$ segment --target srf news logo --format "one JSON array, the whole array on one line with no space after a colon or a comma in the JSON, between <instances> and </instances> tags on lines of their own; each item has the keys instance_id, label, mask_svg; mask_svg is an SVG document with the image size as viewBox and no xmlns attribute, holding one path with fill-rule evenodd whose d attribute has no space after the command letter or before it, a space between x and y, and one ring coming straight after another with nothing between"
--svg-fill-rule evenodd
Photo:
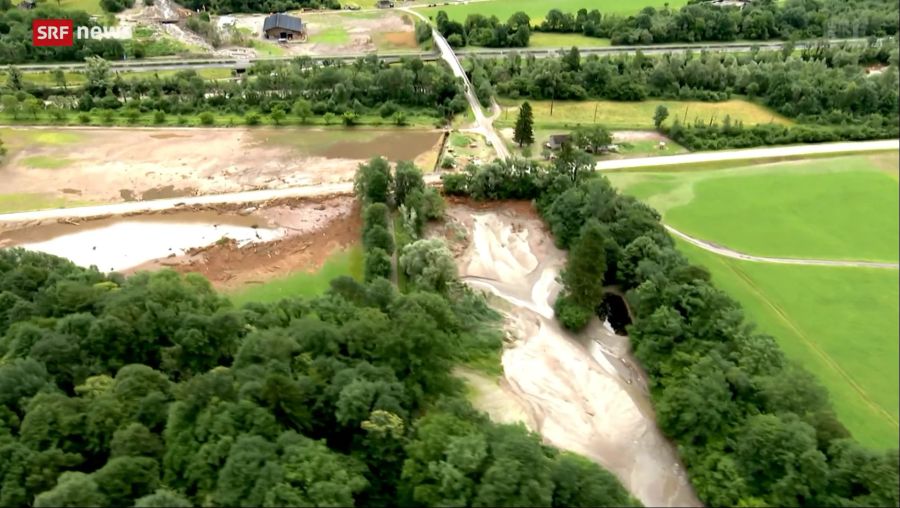
<instances>
[{"instance_id":1,"label":"srf news logo","mask_svg":"<svg viewBox=\"0 0 900 508\"><path fill-rule=\"evenodd\" d=\"M109 37L120 38L126 38L128 34L119 34L117 30L113 28L95 26L91 27L83 26L75 27L72 19L33 19L32 24L32 42L35 47L53 47L72 46L74 39L100 39Z\"/></svg>"},{"instance_id":2,"label":"srf news logo","mask_svg":"<svg viewBox=\"0 0 900 508\"><path fill-rule=\"evenodd\" d=\"M73 46L74 26L73 20L69 19L34 19L32 22L32 41L34 46L39 47L50 47Z\"/></svg>"}]
</instances>

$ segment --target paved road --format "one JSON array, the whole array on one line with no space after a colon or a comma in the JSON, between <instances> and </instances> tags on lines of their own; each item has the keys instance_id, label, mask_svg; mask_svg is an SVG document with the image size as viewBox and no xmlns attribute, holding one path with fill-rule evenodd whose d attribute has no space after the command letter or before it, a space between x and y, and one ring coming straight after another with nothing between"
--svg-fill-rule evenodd
<instances>
[{"instance_id":1,"label":"paved road","mask_svg":"<svg viewBox=\"0 0 900 508\"><path fill-rule=\"evenodd\" d=\"M288 61L297 57L267 57L247 59L233 58L164 58L149 60L111 61L110 66L112 70L133 71L143 70L150 71L186 69L227 68L232 69L246 67L255 62L266 61ZM732 43L670 44L645 46L628 46L580 47L581 55L598 54L633 54L639 51L646 55L695 51L747 52L756 47L769 50L782 48L785 43L781 41L769 41L756 44ZM566 47L557 48L473 48L460 50L455 53L460 57L475 56L487 58L503 57L511 54L532 55L538 58L552 57L558 55L559 51L570 49ZM426 61L442 60L442 55L435 52L411 52L405 53L389 52L378 54L379 58L388 63L398 61L404 57L416 56ZM85 67L85 63L18 64L13 66L25 71L46 71L56 69L78 70ZM353 53L353 54L322 56L310 56L314 61L333 60L354 60L370 53ZM864 44L865 39L834 39L826 42L832 45L838 45L846 42ZM826 41L801 41L796 44L796 48L801 49ZM400 9L425 19L421 14L410 9Z\"/></svg>"},{"instance_id":2,"label":"paved road","mask_svg":"<svg viewBox=\"0 0 900 508\"><path fill-rule=\"evenodd\" d=\"M222 194L117 203L101 205L0 214L0 223L61 219L72 219L114 215L121 215L171 209L194 205L212 205L228 203L255 203L284 198L300 198L353 193L353 182L348 182L266 190L256 190ZM430 174L423 177L426 183L432 185L440 183L440 174Z\"/></svg>"},{"instance_id":3,"label":"paved road","mask_svg":"<svg viewBox=\"0 0 900 508\"><path fill-rule=\"evenodd\" d=\"M680 155L637 158L601 161L596 164L596 170L605 170L634 168L712 162L790 157L814 155L822 155L900 149L900 140L878 140L874 141L829 143L800 145L708 152L698 152Z\"/></svg>"},{"instance_id":4,"label":"paved road","mask_svg":"<svg viewBox=\"0 0 900 508\"><path fill-rule=\"evenodd\" d=\"M187 205L260 202L282 198L310 197L334 194L349 194L353 191L351 182L268 190L258 190L224 194L188 197L136 202L130 202L62 209L56 209L0 214L0 222L13 222L67 218L81 218L105 215L117 215L169 209ZM761 159L767 157L782 157L786 151L793 155L815 154L839 152L847 153L886 149L898 149L900 140L828 144L775 148L688 154L699 158L693 162L745 159ZM655 157L604 162L613 163L628 163L628 167L649 167L666 165L668 160L686 156L661 156ZM433 185L440 182L440 174L425 175L425 182Z\"/></svg>"},{"instance_id":5,"label":"paved road","mask_svg":"<svg viewBox=\"0 0 900 508\"><path fill-rule=\"evenodd\" d=\"M474 88L468 78L454 51L444 37L436 29L432 28L432 37L443 58L451 68L455 76L462 78L465 84L465 94L475 117L478 128L473 130L483 135L489 142L500 159L508 159L510 155L506 145L493 127L493 116L489 118L484 114L479 101L474 92ZM418 17L424 21L429 22L424 16L410 9L402 9L402 10Z\"/></svg>"},{"instance_id":6,"label":"paved road","mask_svg":"<svg viewBox=\"0 0 900 508\"><path fill-rule=\"evenodd\" d=\"M672 234L687 241L692 244L710 252L727 257L746 261L781 264L805 265L812 266L853 267L888 269L900 269L900 264L896 263L869 262L863 261L847 261L812 259L767 257L750 255L729 249L688 235L668 225L664 227Z\"/></svg>"}]
</instances>

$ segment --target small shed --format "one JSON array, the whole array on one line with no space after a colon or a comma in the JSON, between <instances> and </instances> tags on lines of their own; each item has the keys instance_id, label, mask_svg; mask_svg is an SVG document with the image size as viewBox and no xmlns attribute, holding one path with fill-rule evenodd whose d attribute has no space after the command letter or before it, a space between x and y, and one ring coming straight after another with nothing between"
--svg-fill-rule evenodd
<instances>
[{"instance_id":1,"label":"small shed","mask_svg":"<svg viewBox=\"0 0 900 508\"><path fill-rule=\"evenodd\" d=\"M393 8L395 3L391 0L378 0L375 5L378 8Z\"/></svg>"},{"instance_id":2,"label":"small shed","mask_svg":"<svg viewBox=\"0 0 900 508\"><path fill-rule=\"evenodd\" d=\"M24 0L18 4L17 7L21 9L28 10L34 9L36 6L36 0Z\"/></svg>"},{"instance_id":3,"label":"small shed","mask_svg":"<svg viewBox=\"0 0 900 508\"><path fill-rule=\"evenodd\" d=\"M305 39L306 35L306 28L299 17L292 16L282 13L272 14L265 18L263 28L263 32L266 39L290 40L299 39Z\"/></svg>"},{"instance_id":4,"label":"small shed","mask_svg":"<svg viewBox=\"0 0 900 508\"><path fill-rule=\"evenodd\" d=\"M548 149L556 150L560 148L563 144L570 141L571 136L567 134L555 134L549 136L548 141L545 145Z\"/></svg>"}]
</instances>

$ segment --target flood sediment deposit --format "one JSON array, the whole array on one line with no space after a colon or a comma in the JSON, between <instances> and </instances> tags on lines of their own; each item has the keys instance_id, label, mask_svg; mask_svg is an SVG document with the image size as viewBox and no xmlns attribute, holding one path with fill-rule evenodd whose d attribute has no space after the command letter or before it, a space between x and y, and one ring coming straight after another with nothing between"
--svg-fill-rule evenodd
<instances>
[{"instance_id":1,"label":"flood sediment deposit","mask_svg":"<svg viewBox=\"0 0 900 508\"><path fill-rule=\"evenodd\" d=\"M477 210L459 205L451 207L452 227L467 230L466 238L455 245L460 275L468 284L491 295L496 307L505 314L507 330L514 339L502 353L503 379L495 383L474 372L464 370L459 373L474 389L474 403L498 421L522 421L551 444L589 457L616 475L627 489L646 506L700 506L674 449L657 428L642 374L629 353L627 338L617 335L597 320L582 334L574 335L561 328L553 317L552 304L560 288L557 276L565 261L564 253L555 247L543 224L528 207L500 204L495 209Z\"/></svg>"}]
</instances>

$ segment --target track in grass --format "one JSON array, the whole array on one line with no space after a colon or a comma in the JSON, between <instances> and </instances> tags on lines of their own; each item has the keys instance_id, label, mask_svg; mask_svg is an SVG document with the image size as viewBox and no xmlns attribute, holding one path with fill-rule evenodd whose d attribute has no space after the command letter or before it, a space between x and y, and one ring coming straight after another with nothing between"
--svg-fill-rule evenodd
<instances>
[{"instance_id":1,"label":"track in grass","mask_svg":"<svg viewBox=\"0 0 900 508\"><path fill-rule=\"evenodd\" d=\"M693 262L707 267L712 274L714 284L741 303L749 320L762 332L773 336L788 357L811 371L827 389L839 418L857 440L874 449L896 448L899 388L897 382L900 371L898 364L898 308L900 304L898 271L889 270L780 265L746 262L719 256L678 240L678 247Z\"/></svg>"},{"instance_id":2,"label":"track in grass","mask_svg":"<svg viewBox=\"0 0 900 508\"><path fill-rule=\"evenodd\" d=\"M798 251L822 259L860 259L884 257L884 261L897 262L897 207L896 152L886 154L848 156L716 170L659 171L650 173L620 172L607 175L624 193L634 195L661 211L665 221L708 242L751 253L797 257ZM744 261L709 252L677 237L677 246L693 262L709 268L715 284L741 303L749 320L776 339L788 357L812 371L828 390L841 422L865 445L880 449L895 448L899 416L898 316L900 271L893 269L776 264Z\"/></svg>"},{"instance_id":3,"label":"track in grass","mask_svg":"<svg viewBox=\"0 0 900 508\"><path fill-rule=\"evenodd\" d=\"M607 175L616 186L648 203L662 213L665 222L687 235L746 254L768 257L832 260L851 260L896 263L898 258L900 200L896 180L897 153L893 152L879 155L859 155L715 170L639 173L620 172Z\"/></svg>"}]
</instances>

